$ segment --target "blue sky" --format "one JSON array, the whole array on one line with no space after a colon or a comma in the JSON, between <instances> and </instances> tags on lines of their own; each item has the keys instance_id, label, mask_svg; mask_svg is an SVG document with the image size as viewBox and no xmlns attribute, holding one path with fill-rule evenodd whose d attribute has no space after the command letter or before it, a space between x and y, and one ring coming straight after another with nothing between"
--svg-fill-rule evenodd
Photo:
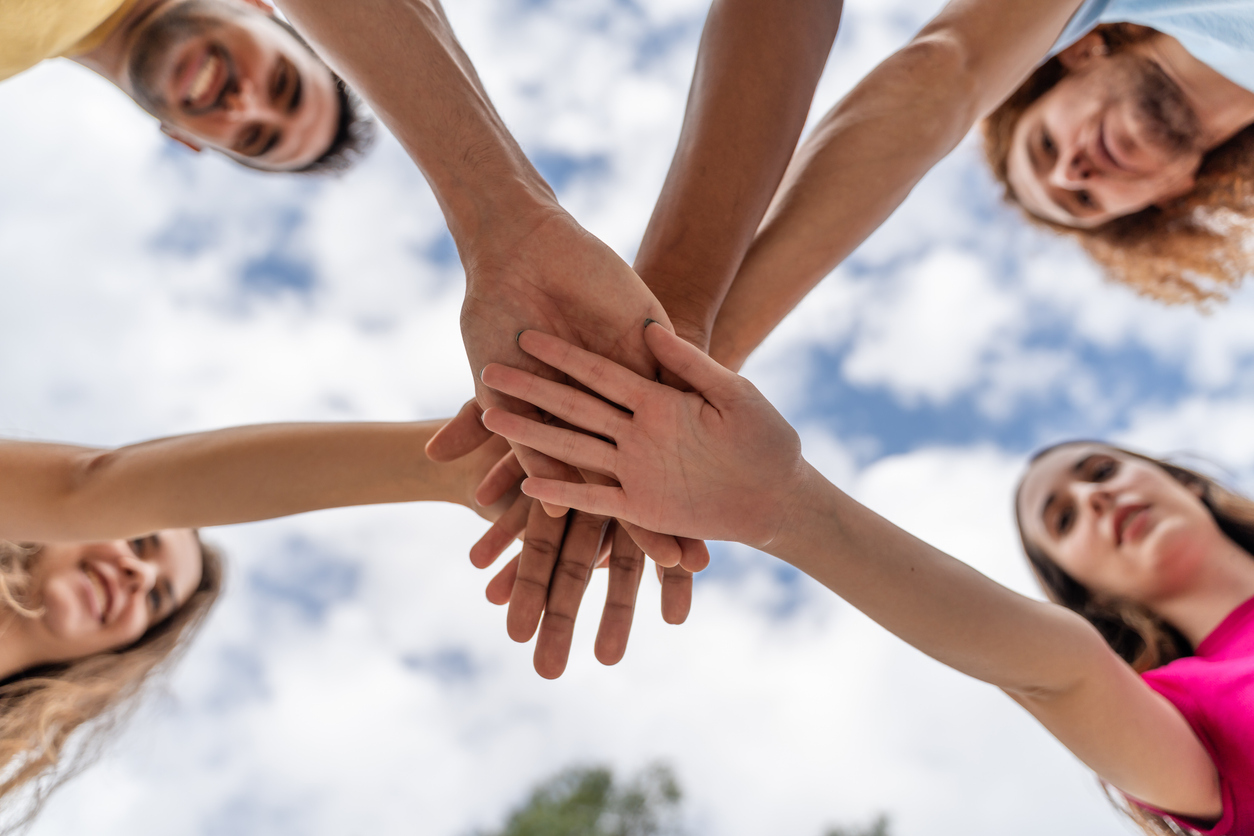
<instances>
[{"instance_id":1,"label":"blue sky","mask_svg":"<svg viewBox=\"0 0 1254 836\"><path fill-rule=\"evenodd\" d=\"M646 577L628 657L613 669L596 664L591 653L603 577L590 586L568 674L550 684L530 670L530 647L513 645L465 555L483 524L452 505L332 511L210 532L230 556L230 587L202 638L92 769L59 792L34 834L461 834L497 824L534 783L572 762L605 762L625 772L667 759L688 791L692 831L712 836L809 835L888 811L900 836L995 832L1108 834L1121 827L1087 772L1003 695L923 658L807 579L746 548L721 545L682 629L660 623L656 584ZM120 94L81 68L54 62L0 86L5 166L0 173L0 284L8 316L0 335L0 433L105 445L230 424L287 420L407 420L448 416L472 393L457 326L463 276L435 202L420 175L388 136L359 170L336 182L265 177L173 146ZM840 486L879 512L1012 587L1036 595L1015 543L1008 498L1028 452L1073 436L1113 438L1151 451L1196 453L1239 484L1254 488L1253 297L1244 291L1210 314L1158 306L1105 283L1075 248L1029 228L1000 203L969 137L868 242L818 288L751 359L744 371L801 430L808 457ZM705 7L701 0L468 0L447 10L503 116L574 214L626 258L632 257L674 147ZM816 117L936 10L928 0L852 0L816 101Z\"/></svg>"}]
</instances>

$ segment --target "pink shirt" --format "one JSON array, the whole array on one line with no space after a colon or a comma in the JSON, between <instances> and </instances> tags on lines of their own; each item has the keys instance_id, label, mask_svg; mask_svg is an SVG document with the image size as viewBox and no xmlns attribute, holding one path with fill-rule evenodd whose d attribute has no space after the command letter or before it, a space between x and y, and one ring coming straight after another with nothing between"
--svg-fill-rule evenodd
<instances>
[{"instance_id":1,"label":"pink shirt","mask_svg":"<svg viewBox=\"0 0 1254 836\"><path fill-rule=\"evenodd\" d=\"M1142 675L1147 684L1170 701L1185 717L1209 753L1219 773L1223 810L1220 820L1209 828L1183 818L1177 821L1210 836L1254 836L1254 601L1253 597L1238 607L1200 643L1194 656L1179 659Z\"/></svg>"}]
</instances>

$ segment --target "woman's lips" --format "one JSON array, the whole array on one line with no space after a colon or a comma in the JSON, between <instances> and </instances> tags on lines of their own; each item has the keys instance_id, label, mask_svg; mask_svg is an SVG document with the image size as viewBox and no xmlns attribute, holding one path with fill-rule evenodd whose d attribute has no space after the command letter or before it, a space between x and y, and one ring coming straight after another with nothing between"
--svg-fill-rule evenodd
<instances>
[{"instance_id":1,"label":"woman's lips","mask_svg":"<svg viewBox=\"0 0 1254 836\"><path fill-rule=\"evenodd\" d=\"M110 597L107 583L98 570L90 566L83 566L83 572L87 581L88 593L85 597L90 612L94 618L103 624L109 611Z\"/></svg>"},{"instance_id":2,"label":"woman's lips","mask_svg":"<svg viewBox=\"0 0 1254 836\"><path fill-rule=\"evenodd\" d=\"M1126 505L1116 509L1114 521L1114 529L1116 545L1120 545L1126 541L1137 539L1143 534L1148 522L1147 505Z\"/></svg>"}]
</instances>

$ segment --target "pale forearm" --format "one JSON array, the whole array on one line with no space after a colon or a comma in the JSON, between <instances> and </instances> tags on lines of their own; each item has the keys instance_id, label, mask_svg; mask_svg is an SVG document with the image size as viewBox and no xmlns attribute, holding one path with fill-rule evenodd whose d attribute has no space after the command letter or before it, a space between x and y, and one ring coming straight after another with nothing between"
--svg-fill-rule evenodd
<instances>
[{"instance_id":1,"label":"pale forearm","mask_svg":"<svg viewBox=\"0 0 1254 836\"><path fill-rule=\"evenodd\" d=\"M194 527L245 522L331 507L428 500L468 503L465 463L437 464L427 459L423 447L443 422L416 423L280 424L233 428L151 441L107 451L17 442L5 442L6 484L0 491L0 539L41 541L124 538L164 528Z\"/></svg>"},{"instance_id":2,"label":"pale forearm","mask_svg":"<svg viewBox=\"0 0 1254 836\"><path fill-rule=\"evenodd\" d=\"M686 337L707 340L721 303L773 195L795 147L840 20L840 0L715 0L707 17L679 142L666 180L635 260L635 268Z\"/></svg>"},{"instance_id":3,"label":"pale forearm","mask_svg":"<svg viewBox=\"0 0 1254 836\"><path fill-rule=\"evenodd\" d=\"M783 532L766 550L811 576L913 647L962 672L1011 691L1037 694L1061 692L1073 687L1084 668L1076 660L1088 656L1099 641L1093 628L1068 610L1021 596L913 536L855 502L813 471L802 500L794 503Z\"/></svg>"},{"instance_id":4,"label":"pale forearm","mask_svg":"<svg viewBox=\"0 0 1254 836\"><path fill-rule=\"evenodd\" d=\"M962 139L977 115L969 72L956 45L944 40L918 40L880 65L825 117L798 150L718 314L711 341L711 356L735 369L805 295L889 216L924 174Z\"/></svg>"},{"instance_id":5,"label":"pale forearm","mask_svg":"<svg viewBox=\"0 0 1254 836\"><path fill-rule=\"evenodd\" d=\"M757 345L807 293L885 221L927 171L954 148L978 120L1008 96L1046 54L1080 0L953 0L912 42L879 65L824 117L796 154L718 315L710 345L711 354L730 368L738 368Z\"/></svg>"},{"instance_id":6,"label":"pale forearm","mask_svg":"<svg viewBox=\"0 0 1254 836\"><path fill-rule=\"evenodd\" d=\"M349 4L332 0L280 0L279 6L331 66L360 94L399 140L430 182L461 252L474 251L496 223L555 203L551 190L525 156L492 105L470 61L453 34L438 0L358 0Z\"/></svg>"}]
</instances>

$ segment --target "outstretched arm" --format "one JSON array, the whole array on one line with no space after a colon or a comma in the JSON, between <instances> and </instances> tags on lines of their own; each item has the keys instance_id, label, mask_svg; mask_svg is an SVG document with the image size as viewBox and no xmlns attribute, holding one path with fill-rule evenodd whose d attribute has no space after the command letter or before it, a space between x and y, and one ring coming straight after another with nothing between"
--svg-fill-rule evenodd
<instances>
[{"instance_id":1,"label":"outstretched arm","mask_svg":"<svg viewBox=\"0 0 1254 836\"><path fill-rule=\"evenodd\" d=\"M635 324L645 316L668 322L667 314L640 278L610 249L584 229L559 206L551 189L530 163L492 105L470 61L454 35L438 0L280 0L280 7L327 61L365 98L423 171L441 206L466 272L466 293L461 314L462 333L480 404L527 412L531 407L493 392L480 384L480 371L491 362L513 363L554 378L559 375L518 350L514 337L523 328L543 328L652 377L658 370ZM549 677L562 673L573 621L586 580L598 555L601 520L575 520L570 524L579 537L564 539L565 520L544 521L533 511L510 605L510 635L524 641L540 626L536 668ZM515 445L516 456L528 474L578 480L576 472L533 451ZM683 559L684 551L674 539L634 529L631 537L659 561L672 565Z\"/></svg>"},{"instance_id":2,"label":"outstretched arm","mask_svg":"<svg viewBox=\"0 0 1254 836\"><path fill-rule=\"evenodd\" d=\"M777 188L803 128L817 84L836 35L843 5L841 0L713 0L703 31L683 124L675 155L633 266L664 307L679 334L704 350L708 345L716 314Z\"/></svg>"},{"instance_id":3,"label":"outstretched arm","mask_svg":"<svg viewBox=\"0 0 1254 836\"><path fill-rule=\"evenodd\" d=\"M710 344L711 356L736 369L776 324L825 276L889 217L923 175L959 143L976 121L1006 98L1044 57L1081 0L953 0L904 47L873 70L821 120L793 158L781 186L721 308Z\"/></svg>"},{"instance_id":4,"label":"outstretched arm","mask_svg":"<svg viewBox=\"0 0 1254 836\"><path fill-rule=\"evenodd\" d=\"M0 441L0 539L23 541L122 539L168 528L209 526L260 520L331 507L415 501L447 501L465 505L495 518L505 512L515 499L507 493L490 509L477 509L470 494L505 446L487 446L459 461L440 465L428 459L422 449L443 421L412 423L286 424L247 426L161 439L109 450L39 442Z\"/></svg>"},{"instance_id":5,"label":"outstretched arm","mask_svg":"<svg viewBox=\"0 0 1254 836\"><path fill-rule=\"evenodd\" d=\"M736 540L761 548L804 571L908 643L953 668L1004 689L1098 775L1137 799L1177 814L1209 819L1222 812L1217 773L1206 751L1178 710L1152 690L1107 647L1095 628L1069 610L1021 596L905 532L847 497L802 459L797 435L752 385L658 325L646 327L647 340L658 359L697 391L684 393L643 378L548 335L525 332L520 345L627 411L607 402L515 369L491 365L485 372L485 380L609 441L491 410L483 417L494 430L578 465L614 476L622 487L610 488L528 479L522 489L534 497L634 520L642 525L686 536Z\"/></svg>"}]
</instances>

